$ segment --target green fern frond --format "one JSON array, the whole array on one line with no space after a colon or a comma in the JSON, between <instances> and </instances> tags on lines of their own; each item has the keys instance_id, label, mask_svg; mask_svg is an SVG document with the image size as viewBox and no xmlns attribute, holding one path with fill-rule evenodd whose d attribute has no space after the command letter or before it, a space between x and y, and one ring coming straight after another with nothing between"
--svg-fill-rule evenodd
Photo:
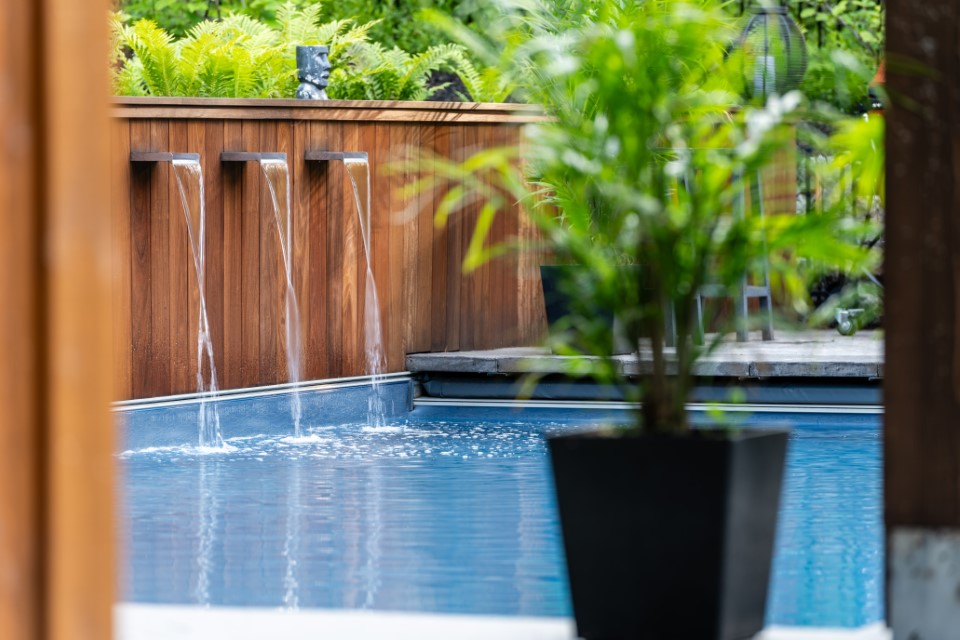
<instances>
[{"instance_id":1,"label":"green fern frond","mask_svg":"<svg viewBox=\"0 0 960 640\"><path fill-rule=\"evenodd\" d=\"M368 42L370 30L382 20L377 20L353 26L353 20L339 21L343 24L337 27L333 32L328 34L326 29L327 25L321 25L318 36L321 42L330 45L330 59L332 63L338 58L344 50L355 44ZM341 30L350 27L345 31Z\"/></svg>"},{"instance_id":2,"label":"green fern frond","mask_svg":"<svg viewBox=\"0 0 960 640\"><path fill-rule=\"evenodd\" d=\"M488 67L478 70L464 50L451 53L451 59L450 70L457 74L463 83L469 95L461 96L464 100L480 102L504 102L516 91L516 84L509 79L501 70L494 67Z\"/></svg>"},{"instance_id":3,"label":"green fern frond","mask_svg":"<svg viewBox=\"0 0 960 640\"><path fill-rule=\"evenodd\" d=\"M124 44L132 50L142 63L144 84L151 95L166 96L178 95L177 88L179 77L177 71L177 49L172 36L151 20L141 19L131 26L125 27L122 32Z\"/></svg>"},{"instance_id":4,"label":"green fern frond","mask_svg":"<svg viewBox=\"0 0 960 640\"><path fill-rule=\"evenodd\" d=\"M116 95L127 96L144 96L149 94L143 77L143 69L142 65L138 59L133 59L123 66L118 72L114 74L114 90Z\"/></svg>"},{"instance_id":5,"label":"green fern frond","mask_svg":"<svg viewBox=\"0 0 960 640\"><path fill-rule=\"evenodd\" d=\"M267 38L275 41L277 37L276 32L266 24L242 14L234 14L224 18L219 23L225 32L235 32L247 36L252 40L256 40L259 38Z\"/></svg>"},{"instance_id":6,"label":"green fern frond","mask_svg":"<svg viewBox=\"0 0 960 640\"><path fill-rule=\"evenodd\" d=\"M318 24L322 8L320 4L309 5L300 9L293 2L287 2L277 10L277 21L279 25L280 42L285 46L293 46L299 44L325 44L318 41Z\"/></svg>"}]
</instances>

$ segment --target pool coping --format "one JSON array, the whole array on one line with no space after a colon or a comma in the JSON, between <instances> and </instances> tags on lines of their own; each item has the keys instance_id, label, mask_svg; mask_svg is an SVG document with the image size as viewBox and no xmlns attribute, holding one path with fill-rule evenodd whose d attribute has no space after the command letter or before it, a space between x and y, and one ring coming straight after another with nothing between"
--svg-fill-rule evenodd
<instances>
[{"instance_id":1,"label":"pool coping","mask_svg":"<svg viewBox=\"0 0 960 640\"><path fill-rule=\"evenodd\" d=\"M229 637L233 640L261 640L268 637L280 637L286 640L314 640L321 637L325 640L353 640L389 638L393 640L535 640L576 640L575 625L571 618L523 617L418 613L368 610L251 608L119 603L114 608L115 640L204 640ZM855 629L821 629L809 627L769 627L756 636L753 640L891 640L892 635L882 622Z\"/></svg>"},{"instance_id":2,"label":"pool coping","mask_svg":"<svg viewBox=\"0 0 960 640\"><path fill-rule=\"evenodd\" d=\"M694 366L694 375L699 377L751 379L804 378L881 380L884 376L884 343L880 332L867 331L848 337L829 331L805 331L801 332L779 332L776 340L767 342L757 339L746 342L725 341L712 353L700 359ZM518 375L527 373L563 374L567 369L572 357L556 355L541 347L512 347L499 349L408 354L405 367L414 374L437 373L464 373ZM649 350L643 349L638 353L614 356L620 371L627 376L643 376L653 368ZM675 350L667 349L668 356Z\"/></svg>"}]
</instances>

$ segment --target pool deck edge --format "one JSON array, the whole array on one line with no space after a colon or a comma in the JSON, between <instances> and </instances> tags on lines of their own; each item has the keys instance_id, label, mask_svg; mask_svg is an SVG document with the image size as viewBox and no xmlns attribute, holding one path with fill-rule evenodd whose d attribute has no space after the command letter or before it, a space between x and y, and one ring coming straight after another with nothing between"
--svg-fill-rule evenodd
<instances>
[{"instance_id":1,"label":"pool deck edge","mask_svg":"<svg viewBox=\"0 0 960 640\"><path fill-rule=\"evenodd\" d=\"M287 609L213 607L120 603L114 607L115 640L208 640L212 638L229 638L233 640L260 640L273 637L288 640L356 640L389 638L393 640L536 640L575 640L575 627L572 619L411 613L363 610ZM890 632L881 622L856 629L830 629L771 627L758 634L754 640L891 640Z\"/></svg>"},{"instance_id":2,"label":"pool deck edge","mask_svg":"<svg viewBox=\"0 0 960 640\"><path fill-rule=\"evenodd\" d=\"M880 380L884 375L883 338L879 332L861 332L854 336L845 337L831 331L779 332L776 340L767 342L756 339L746 342L725 341L712 353L700 359L695 366L694 373L697 377L751 379L796 378L851 379ZM453 373L516 375L534 372L545 374L563 374L569 364L570 357L555 355L541 347L514 347L489 350L409 354L406 359L406 368L414 374ZM639 354L615 356L621 371L628 375L643 375L651 369L649 352L642 349Z\"/></svg>"}]
</instances>

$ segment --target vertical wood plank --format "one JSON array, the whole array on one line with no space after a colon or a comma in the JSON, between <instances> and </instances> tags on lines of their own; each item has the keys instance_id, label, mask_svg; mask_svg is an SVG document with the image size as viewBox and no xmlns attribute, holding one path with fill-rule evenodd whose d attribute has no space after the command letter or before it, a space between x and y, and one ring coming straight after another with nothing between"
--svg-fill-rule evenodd
<instances>
[{"instance_id":1,"label":"vertical wood plank","mask_svg":"<svg viewBox=\"0 0 960 640\"><path fill-rule=\"evenodd\" d=\"M479 209L476 203L466 205L461 215L459 269L461 277L460 312L460 350L472 350L478 348L481 331L488 314L477 317L476 313L483 272L477 269L469 273L463 273L462 262L467 253L468 247L475 230L478 217ZM469 125L464 127L463 145L458 151L461 161L471 156L476 150L478 145L479 125Z\"/></svg>"},{"instance_id":2,"label":"vertical wood plank","mask_svg":"<svg viewBox=\"0 0 960 640\"><path fill-rule=\"evenodd\" d=\"M327 336L330 312L330 305L328 293L329 269L331 249L328 239L329 217L328 201L331 188L330 163L306 162L302 188L307 192L306 210L308 225L305 243L310 253L308 268L308 306L304 307L309 317L305 326L305 350L307 355L309 376L313 379L331 377L331 344ZM325 148L329 140L325 137L326 127L320 123L303 123L308 135L304 151Z\"/></svg>"},{"instance_id":3,"label":"vertical wood plank","mask_svg":"<svg viewBox=\"0 0 960 640\"><path fill-rule=\"evenodd\" d=\"M415 263L417 267L417 275L414 285L414 293L416 300L416 311L412 319L413 327L412 335L406 349L406 353L429 351L432 339L432 282L433 260L433 189L428 189L425 193L414 195L414 201L407 205L415 219L417 233L415 250ZM416 158L415 173L410 174L409 179L420 179L430 163L423 155L424 150L432 149L436 134L436 127L429 125L418 126L418 138L413 151L421 156Z\"/></svg>"},{"instance_id":4,"label":"vertical wood plank","mask_svg":"<svg viewBox=\"0 0 960 640\"><path fill-rule=\"evenodd\" d=\"M223 289L223 364L219 371L221 375L223 388L241 388L244 382L243 359L245 354L243 337L244 291L243 247L244 243L244 213L243 196L245 168L237 163L220 163L219 151L208 149L208 155L216 152L215 158L210 158L221 167L223 190L223 260L222 267ZM241 122L226 120L223 124L223 150L240 150L243 146L243 128Z\"/></svg>"},{"instance_id":5,"label":"vertical wood plank","mask_svg":"<svg viewBox=\"0 0 960 640\"><path fill-rule=\"evenodd\" d=\"M132 184L130 155L131 137L130 122L126 120L114 120L110 126L111 144L111 184L115 185L111 192L112 250L112 270L114 286L112 298L112 310L113 348L114 400L126 400L133 397L132 381L131 292L131 231L130 220L131 212L129 191L119 187Z\"/></svg>"},{"instance_id":6,"label":"vertical wood plank","mask_svg":"<svg viewBox=\"0 0 960 640\"><path fill-rule=\"evenodd\" d=\"M130 330L131 334L131 393L134 398L150 397L149 376L149 367L152 357L152 298L150 273L151 257L151 199L153 176L158 172L157 163L136 163L131 165L131 181L129 187L130 208L131 304ZM136 150L151 150L151 123L143 121L130 121L131 149Z\"/></svg>"},{"instance_id":7,"label":"vertical wood plank","mask_svg":"<svg viewBox=\"0 0 960 640\"><path fill-rule=\"evenodd\" d=\"M296 249L295 234L297 212L292 199L294 192L294 182L302 167L303 157L298 158L292 154L293 135L291 122L278 121L273 123L276 138L274 144L276 150L287 154L287 166L289 185L279 185L281 201L281 208L289 209L289 229L282 230L289 244L287 250L291 252L291 279L299 312L301 290L298 284L297 272L298 268L296 257L294 253ZM287 356L288 338L287 334L286 277L285 266L280 248L279 231L275 234L277 254L281 256L281 277L277 280L278 300L277 351L276 364L279 380L290 380ZM291 331L300 331L299 322L294 322L291 326ZM286 227L287 210L281 212L281 218ZM302 370L296 374L302 381ZM298 340L303 337L299 335L294 338Z\"/></svg>"},{"instance_id":8,"label":"vertical wood plank","mask_svg":"<svg viewBox=\"0 0 960 640\"><path fill-rule=\"evenodd\" d=\"M286 125L286 131L281 134L281 145L287 153L290 166L290 207L293 260L293 284L300 307L300 375L303 380L316 379L312 372L315 368L314 359L315 355L309 348L310 327L314 320L311 308L313 300L310 288L310 264L313 259L313 248L310 244L310 176L303 156L306 149L309 123L304 122L294 122Z\"/></svg>"},{"instance_id":9,"label":"vertical wood plank","mask_svg":"<svg viewBox=\"0 0 960 640\"><path fill-rule=\"evenodd\" d=\"M390 221L394 240L390 250L396 249L391 261L394 293L398 292L396 311L399 315L399 335L395 335L388 350L388 358L394 370L403 370L405 366L404 358L406 353L413 351L419 315L421 272L419 233L419 217L417 213L417 200L409 201L402 195L401 188L414 179L416 168L407 162L409 149L420 149L420 127L394 124L390 129L390 149L387 161L396 167L386 182L390 197Z\"/></svg>"},{"instance_id":10,"label":"vertical wood plank","mask_svg":"<svg viewBox=\"0 0 960 640\"><path fill-rule=\"evenodd\" d=\"M428 223L432 241L431 262L431 286L430 351L439 352L448 350L447 316L449 303L448 298L448 260L450 223L438 228L433 220L446 191L445 183L437 182L431 192L429 201L424 203L426 218L422 219L421 224ZM451 126L437 125L430 128L431 134L424 139L424 149L435 158L434 163L429 163L420 170L428 174L435 172L435 163L448 159L450 155Z\"/></svg>"},{"instance_id":11,"label":"vertical wood plank","mask_svg":"<svg viewBox=\"0 0 960 640\"><path fill-rule=\"evenodd\" d=\"M540 344L546 336L547 326L539 267L544 257L539 245L539 232L535 224L521 207L518 211L518 240L520 251L517 268L518 269L517 284L518 313L517 320L521 329L517 340L520 345ZM511 130L511 141L520 147L520 163L527 162L522 130L518 126Z\"/></svg>"},{"instance_id":12,"label":"vertical wood plank","mask_svg":"<svg viewBox=\"0 0 960 640\"><path fill-rule=\"evenodd\" d=\"M191 313L191 296L196 295L197 289L193 275L192 256L186 222L186 214L195 215L189 208L198 206L189 184L185 185L187 192L187 212L181 198L174 168L171 163L163 163L162 170L169 175L167 200L169 208L167 213L168 227L168 251L166 262L169 289L168 294L170 314L169 329L171 390L175 393L189 393L197 390L195 373L191 376L195 354L195 333L190 337ZM167 150L174 152L188 152L187 121L173 121L169 123L169 138Z\"/></svg>"},{"instance_id":13,"label":"vertical wood plank","mask_svg":"<svg viewBox=\"0 0 960 640\"><path fill-rule=\"evenodd\" d=\"M960 527L960 355L960 127L955 115L960 107L960 68L957 64L959 8L955 2L935 0L921 6L899 0L887 3L887 83L890 96L910 96L911 106L895 102L886 114L887 189L885 291L886 356L884 393L886 405L884 437L885 475L885 515L888 531L895 527ZM956 606L955 593L948 598Z\"/></svg>"},{"instance_id":14,"label":"vertical wood plank","mask_svg":"<svg viewBox=\"0 0 960 640\"><path fill-rule=\"evenodd\" d=\"M195 123L198 129L195 134L201 157L205 189L206 237L205 282L205 292L208 319L219 383L222 388L224 382L222 378L225 367L225 337L224 333L225 317L225 236L224 213L224 179L220 154L223 150L224 134L224 123L218 119ZM209 371L204 370L205 379L209 380Z\"/></svg>"},{"instance_id":15,"label":"vertical wood plank","mask_svg":"<svg viewBox=\"0 0 960 640\"><path fill-rule=\"evenodd\" d=\"M170 304L169 233L171 209L170 190L170 167L157 165L150 180L150 278L151 305L151 345L146 374L147 397L168 394L174 387L171 374L172 352L170 340ZM150 150L165 151L169 149L169 126L167 121L153 121L150 126Z\"/></svg>"},{"instance_id":16,"label":"vertical wood plank","mask_svg":"<svg viewBox=\"0 0 960 640\"><path fill-rule=\"evenodd\" d=\"M399 333L401 320L396 297L400 292L394 290L394 280L397 276L391 272L392 260L395 251L392 225L390 220L391 196L387 186L385 172L380 168L390 152L390 124L374 124L374 139L366 144L371 144L371 175L373 210L372 215L373 232L371 242L373 272L378 288L383 326L383 339L385 347L391 343ZM394 352L387 348L387 371L392 371L395 363L391 358ZM363 139L369 140L369 135Z\"/></svg>"},{"instance_id":17,"label":"vertical wood plank","mask_svg":"<svg viewBox=\"0 0 960 640\"><path fill-rule=\"evenodd\" d=\"M42 487L44 430L43 364L38 352L42 331L42 282L40 273L42 238L42 190L38 117L41 93L35 64L31 64L34 39L39 30L39 9L29 0L14 0L6 4L0 18L0 71L7 89L0 94L0 123L6 144L0 146L0 298L6 307L0 314L0 520L3 524L3 535L0 539L0 563L7 579L0 581L0 637L11 640L32 640L40 636L44 620L43 562L44 558L43 524L44 498ZM19 130L24 138L16 145L11 134Z\"/></svg>"},{"instance_id":18,"label":"vertical wood plank","mask_svg":"<svg viewBox=\"0 0 960 640\"><path fill-rule=\"evenodd\" d=\"M285 289L285 268L280 245L280 231L277 227L268 181L261 172L259 206L256 213L260 222L259 312L259 356L260 378L257 384L274 384L289 381L285 368L280 364L284 348L282 342L283 330L283 313ZM277 151L277 134L275 122L263 121L260 127L260 138L256 150L272 152ZM249 165L261 171L256 162ZM282 218L285 212L279 212Z\"/></svg>"},{"instance_id":19,"label":"vertical wood plank","mask_svg":"<svg viewBox=\"0 0 960 640\"><path fill-rule=\"evenodd\" d=\"M332 218L338 218L339 236L330 238L339 248L340 273L339 296L341 323L339 340L342 349L340 376L362 375L366 373L364 332L363 328L365 320L364 291L366 280L365 258L361 225L357 211L357 202L349 176L342 162L329 163L340 177L332 185L339 193L328 214ZM332 150L361 151L360 125L346 123L341 127L332 127L329 142ZM330 283L334 288L338 284Z\"/></svg>"},{"instance_id":20,"label":"vertical wood plank","mask_svg":"<svg viewBox=\"0 0 960 640\"><path fill-rule=\"evenodd\" d=\"M38 536L44 546L45 640L97 640L111 637L115 574L113 503L114 429L107 411L110 394L110 309L109 124L105 99L109 91L105 65L108 41L103 13L106 3L47 0L40 2L41 31L34 43L36 54L15 61L42 78L42 95L38 112L42 161L43 270L34 271L46 298L42 312L43 344L38 346L38 355L47 361L42 376L44 480L41 484L45 514Z\"/></svg>"},{"instance_id":21,"label":"vertical wood plank","mask_svg":"<svg viewBox=\"0 0 960 640\"><path fill-rule=\"evenodd\" d=\"M464 220L464 212L458 212L449 219L447 227L447 293L446 300L447 310L446 325L448 350L455 351L465 348L461 336L461 312L463 281L462 269L464 229L468 227ZM453 162L462 162L464 158L464 147L467 143L466 126L450 126L449 148L450 152L449 159Z\"/></svg>"},{"instance_id":22,"label":"vertical wood plank","mask_svg":"<svg viewBox=\"0 0 960 640\"><path fill-rule=\"evenodd\" d=\"M509 292L503 290L505 261L501 256L488 261L483 268L477 312L486 308L488 315L487 322L481 323L479 344L483 348L496 348L507 344L504 333L506 323L504 317L507 310ZM492 250L502 245L506 239L505 208L498 208L491 226L486 246ZM478 135L478 147L483 149L492 148L499 145L499 125L481 125ZM486 198L493 199L496 195L491 175L485 181Z\"/></svg>"},{"instance_id":23,"label":"vertical wood plank","mask_svg":"<svg viewBox=\"0 0 960 640\"><path fill-rule=\"evenodd\" d=\"M383 361L381 365L389 369L386 350L386 335L387 327L391 321L389 317L384 286L389 286L386 276L380 274L378 263L378 256L385 261L385 256L379 256L380 253L388 250L387 237L378 231L378 223L382 232L389 224L383 205L384 199L378 200L378 192L383 189L383 181L385 174L381 169L381 164L385 156L380 146L378 128L372 123L361 124L358 134L359 138L357 150L367 152L369 156L370 198L370 243L371 247L370 264L373 275L373 285L377 288ZM359 284L364 290L358 293L358 300L362 311L357 330L361 349L366 349L365 329L366 315L365 287L368 278L366 257L362 248L358 246L357 261L361 276ZM365 351L361 356L363 364L361 373L368 374L370 368ZM357 217L355 207L349 211L353 218ZM352 195L347 199L352 202Z\"/></svg>"},{"instance_id":24,"label":"vertical wood plank","mask_svg":"<svg viewBox=\"0 0 960 640\"><path fill-rule=\"evenodd\" d=\"M498 317L499 329L493 344L497 347L512 346L518 344L519 331L517 310L519 305L517 285L519 257L517 248L518 240L518 208L512 200L512 196L497 187L496 192L502 198L504 203L497 215L498 237L506 252L496 260L497 274L494 288L491 292L491 300L497 300L500 306ZM489 146L503 148L511 146L513 140L510 127L502 125L492 127L489 138Z\"/></svg>"},{"instance_id":25,"label":"vertical wood plank","mask_svg":"<svg viewBox=\"0 0 960 640\"><path fill-rule=\"evenodd\" d=\"M192 248L190 244L189 233L184 219L184 234L183 243L185 250L185 260L187 264L187 277L186 290L187 294L186 325L185 335L188 345L186 349L187 375L185 386L188 390L198 390L198 364L196 344L200 326L200 301L201 291L196 273ZM185 148L194 153L201 153L201 182L209 179L203 171L204 129L202 121L190 120L185 122L186 138ZM205 218L209 215L206 205L205 188L198 187L195 194L191 194L191 208L196 210L190 213L199 222L201 215ZM202 249L205 262L207 258L206 236ZM200 362L201 374L206 367ZM203 380L209 380L204 374ZM206 228L207 221L203 220Z\"/></svg>"},{"instance_id":26,"label":"vertical wood plank","mask_svg":"<svg viewBox=\"0 0 960 640\"><path fill-rule=\"evenodd\" d=\"M242 163L242 187L240 213L241 227L240 252L241 294L241 306L239 318L241 326L242 342L240 387L248 387L267 384L266 380L275 380L268 374L261 377L260 312L261 230L261 170L255 163ZM260 122L244 121L242 125L241 145L240 150L250 151L259 150L260 134ZM265 264L262 268L272 268Z\"/></svg>"},{"instance_id":27,"label":"vertical wood plank","mask_svg":"<svg viewBox=\"0 0 960 640\"><path fill-rule=\"evenodd\" d=\"M323 278L316 283L315 295L325 300L325 320L323 330L314 332L327 344L327 371L330 376L339 377L344 375L344 335L345 329L343 293L340 283L344 280L343 237L344 182L345 173L341 162L323 162L316 167L323 187L321 204L322 208L318 213L324 231L323 238L325 272ZM313 123L318 149L334 150L343 144L343 140L337 128L330 124Z\"/></svg>"}]
</instances>

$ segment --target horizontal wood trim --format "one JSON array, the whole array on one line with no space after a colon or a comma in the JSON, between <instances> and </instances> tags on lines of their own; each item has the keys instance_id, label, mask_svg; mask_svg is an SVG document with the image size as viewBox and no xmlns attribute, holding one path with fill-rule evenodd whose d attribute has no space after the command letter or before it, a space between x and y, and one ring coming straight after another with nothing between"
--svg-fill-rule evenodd
<instances>
[{"instance_id":1,"label":"horizontal wood trim","mask_svg":"<svg viewBox=\"0 0 960 640\"><path fill-rule=\"evenodd\" d=\"M537 105L477 103L395 101L312 101L290 100L128 97L113 99L112 115L117 118L138 119L191 119L337 121L486 124L522 124L546 121L548 118Z\"/></svg>"}]
</instances>

